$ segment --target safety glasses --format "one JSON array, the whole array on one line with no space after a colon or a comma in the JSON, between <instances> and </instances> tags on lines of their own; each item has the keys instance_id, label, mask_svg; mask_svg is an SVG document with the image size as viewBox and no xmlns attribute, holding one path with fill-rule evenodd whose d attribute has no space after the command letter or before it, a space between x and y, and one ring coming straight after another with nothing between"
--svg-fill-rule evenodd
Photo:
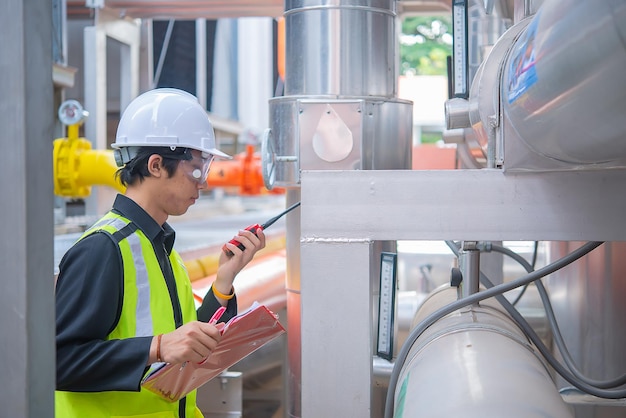
<instances>
[{"instance_id":1,"label":"safety glasses","mask_svg":"<svg viewBox=\"0 0 626 418\"><path fill-rule=\"evenodd\" d=\"M215 157L209 153L207 157L195 157L190 160L180 160L179 166L191 180L200 184L206 183L210 167Z\"/></svg>"}]
</instances>

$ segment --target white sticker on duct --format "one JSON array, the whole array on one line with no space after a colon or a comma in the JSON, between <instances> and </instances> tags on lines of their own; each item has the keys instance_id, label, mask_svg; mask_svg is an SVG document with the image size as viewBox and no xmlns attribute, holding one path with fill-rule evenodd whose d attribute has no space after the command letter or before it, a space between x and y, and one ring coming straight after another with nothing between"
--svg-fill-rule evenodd
<instances>
[{"instance_id":1,"label":"white sticker on duct","mask_svg":"<svg viewBox=\"0 0 626 418\"><path fill-rule=\"evenodd\" d=\"M354 141L352 133L338 114L330 105L327 105L325 110L321 116L315 132L312 139L313 150L319 158L328 162L337 162L346 158L352 150L354 145Z\"/></svg>"}]
</instances>

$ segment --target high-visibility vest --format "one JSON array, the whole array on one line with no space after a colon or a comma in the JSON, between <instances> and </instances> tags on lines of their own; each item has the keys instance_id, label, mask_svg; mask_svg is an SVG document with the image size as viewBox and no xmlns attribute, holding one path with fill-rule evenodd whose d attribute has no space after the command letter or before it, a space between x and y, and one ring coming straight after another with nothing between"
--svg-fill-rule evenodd
<instances>
[{"instance_id":1,"label":"high-visibility vest","mask_svg":"<svg viewBox=\"0 0 626 418\"><path fill-rule=\"evenodd\" d=\"M83 235L84 237L97 231L107 232L118 245L122 256L124 275L124 288L122 309L118 323L107 337L108 340L157 335L170 332L176 328L172 303L162 271L150 240L127 219L110 211ZM79 392L55 391L55 406L56 418L93 418L130 417L153 418L179 418L179 402L170 402L143 388L138 392L117 391L95 392ZM169 257L175 280L182 313L183 323L196 320L196 311L190 281L182 259L173 249ZM186 396L186 418L197 418L203 416L196 406L196 390Z\"/></svg>"}]
</instances>

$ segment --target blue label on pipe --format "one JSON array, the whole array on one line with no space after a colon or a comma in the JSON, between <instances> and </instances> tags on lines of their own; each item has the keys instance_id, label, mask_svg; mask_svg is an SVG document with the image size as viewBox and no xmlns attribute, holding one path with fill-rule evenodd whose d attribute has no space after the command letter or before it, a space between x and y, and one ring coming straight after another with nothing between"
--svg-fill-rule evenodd
<instances>
[{"instance_id":1,"label":"blue label on pipe","mask_svg":"<svg viewBox=\"0 0 626 418\"><path fill-rule=\"evenodd\" d=\"M537 75L535 66L536 60L535 41L535 37L539 19L539 14L537 14L529 25L526 31L517 44L517 48L510 61L508 75L508 99L509 103L513 102L526 92L537 80Z\"/></svg>"}]
</instances>

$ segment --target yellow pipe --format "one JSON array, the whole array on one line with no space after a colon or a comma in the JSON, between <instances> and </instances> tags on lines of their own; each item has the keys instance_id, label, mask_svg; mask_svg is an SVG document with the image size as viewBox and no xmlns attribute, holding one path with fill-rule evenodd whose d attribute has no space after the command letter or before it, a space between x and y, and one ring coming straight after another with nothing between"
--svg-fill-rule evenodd
<instances>
[{"instance_id":1,"label":"yellow pipe","mask_svg":"<svg viewBox=\"0 0 626 418\"><path fill-rule=\"evenodd\" d=\"M92 150L90 141L79 137L79 123L67 127L67 138L58 138L54 141L53 155L54 193L59 196L74 198L81 198L89 196L91 192L91 186L102 185L112 187L123 194L125 187L120 184L115 175L118 169L113 154L113 150ZM242 195L267 193L268 191L264 186L261 174L261 165L260 156L254 153L254 148L249 145L244 153L236 155L234 160L214 162L208 178L208 187L238 187ZM285 190L276 188L270 193L281 193Z\"/></svg>"},{"instance_id":2,"label":"yellow pipe","mask_svg":"<svg viewBox=\"0 0 626 418\"><path fill-rule=\"evenodd\" d=\"M75 124L67 126L67 134L68 138L67 139L71 141L79 138L79 131L80 123L76 124Z\"/></svg>"},{"instance_id":3,"label":"yellow pipe","mask_svg":"<svg viewBox=\"0 0 626 418\"><path fill-rule=\"evenodd\" d=\"M81 153L79 157L79 162L77 168L77 183L80 185L102 185L111 187L122 193L125 193L125 188L118 180L115 175L118 169L114 157L113 150L89 150Z\"/></svg>"},{"instance_id":4,"label":"yellow pipe","mask_svg":"<svg viewBox=\"0 0 626 418\"><path fill-rule=\"evenodd\" d=\"M189 277L192 282L205 278L214 274L217 272L219 258L222 251L220 247L216 253L212 253L206 256L190 260L184 261ZM265 248L257 253L260 256L284 249L286 246L286 239L284 235L280 237L267 240Z\"/></svg>"},{"instance_id":5,"label":"yellow pipe","mask_svg":"<svg viewBox=\"0 0 626 418\"><path fill-rule=\"evenodd\" d=\"M68 129L68 138L57 138L53 144L53 155L54 193L59 196L74 198L80 198L90 196L92 185L102 185L109 186L123 193L125 189L115 176L117 169L112 150L92 150L90 142L83 138L78 137L77 125L70 125Z\"/></svg>"}]
</instances>

